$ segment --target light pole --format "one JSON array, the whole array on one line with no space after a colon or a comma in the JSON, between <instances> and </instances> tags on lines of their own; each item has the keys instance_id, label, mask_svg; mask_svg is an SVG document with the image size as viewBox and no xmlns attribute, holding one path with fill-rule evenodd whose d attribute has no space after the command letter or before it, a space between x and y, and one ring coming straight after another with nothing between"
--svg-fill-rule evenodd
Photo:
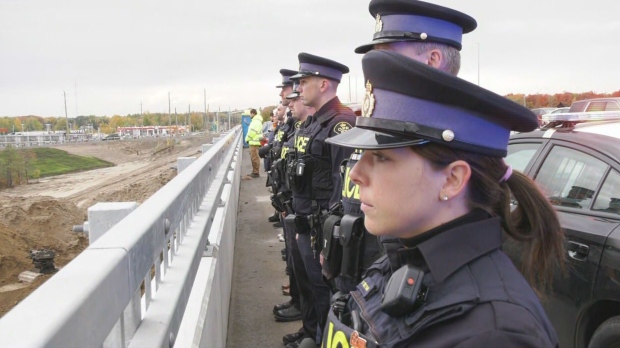
<instances>
[{"instance_id":1,"label":"light pole","mask_svg":"<svg viewBox=\"0 0 620 348\"><path fill-rule=\"evenodd\" d=\"M478 55L477 59L478 71L478 86L480 86L480 45L481 44L477 43L477 51Z\"/></svg>"}]
</instances>

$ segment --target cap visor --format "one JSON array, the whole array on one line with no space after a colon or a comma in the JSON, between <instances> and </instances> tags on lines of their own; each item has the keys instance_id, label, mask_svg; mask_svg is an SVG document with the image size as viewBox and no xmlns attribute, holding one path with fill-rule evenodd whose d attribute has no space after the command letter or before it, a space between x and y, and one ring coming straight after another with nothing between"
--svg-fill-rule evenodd
<instances>
[{"instance_id":1,"label":"cap visor","mask_svg":"<svg viewBox=\"0 0 620 348\"><path fill-rule=\"evenodd\" d=\"M299 97L299 93L297 92L295 92L290 94L285 97L287 99L294 99Z\"/></svg>"},{"instance_id":2,"label":"cap visor","mask_svg":"<svg viewBox=\"0 0 620 348\"><path fill-rule=\"evenodd\" d=\"M327 139L326 140L328 143L340 146L359 149L386 149L420 145L428 143L428 140L419 138L417 139L406 138L395 135L356 127L354 127L346 132Z\"/></svg>"},{"instance_id":3,"label":"cap visor","mask_svg":"<svg viewBox=\"0 0 620 348\"><path fill-rule=\"evenodd\" d=\"M295 80L297 80L307 76L311 76L309 74L299 73L297 74L292 76L288 79Z\"/></svg>"},{"instance_id":4,"label":"cap visor","mask_svg":"<svg viewBox=\"0 0 620 348\"><path fill-rule=\"evenodd\" d=\"M358 54L364 54L368 52L373 49L375 45L379 44L395 42L414 41L421 41L416 39L394 38L385 38L383 39L378 39L374 40L371 42L360 46L355 49L354 52Z\"/></svg>"}]
</instances>

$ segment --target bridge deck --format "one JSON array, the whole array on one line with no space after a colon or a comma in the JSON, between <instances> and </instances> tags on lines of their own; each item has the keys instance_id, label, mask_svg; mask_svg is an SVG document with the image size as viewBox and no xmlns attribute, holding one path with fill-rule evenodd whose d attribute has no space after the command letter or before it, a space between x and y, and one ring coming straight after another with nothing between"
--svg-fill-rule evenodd
<instances>
[{"instance_id":1,"label":"bridge deck","mask_svg":"<svg viewBox=\"0 0 620 348\"><path fill-rule=\"evenodd\" d=\"M269 200L269 193L265 187L266 175L261 167L261 178L241 180L239 203L238 226L236 236L228 332L227 347L283 347L282 336L288 333L296 332L301 326L301 322L281 323L275 322L272 311L274 305L291 299L282 295L281 285L289 280L285 273L285 263L281 259L281 250L285 245L277 239L277 235L283 229L276 229L266 219L274 213ZM243 178L252 171L248 149L244 148L241 174Z\"/></svg>"}]
</instances>

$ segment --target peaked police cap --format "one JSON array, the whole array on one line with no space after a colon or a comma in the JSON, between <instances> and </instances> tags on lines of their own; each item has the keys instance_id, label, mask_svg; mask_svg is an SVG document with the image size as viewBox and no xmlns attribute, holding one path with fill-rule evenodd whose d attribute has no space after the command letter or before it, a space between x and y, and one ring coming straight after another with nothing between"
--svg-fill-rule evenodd
<instances>
[{"instance_id":1,"label":"peaked police cap","mask_svg":"<svg viewBox=\"0 0 620 348\"><path fill-rule=\"evenodd\" d=\"M299 70L298 74L291 77L291 79L299 79L310 76L314 76L326 78L339 82L341 81L342 75L349 72L349 68L341 63L325 58L302 52L298 54L299 66Z\"/></svg>"},{"instance_id":2,"label":"peaked police cap","mask_svg":"<svg viewBox=\"0 0 620 348\"><path fill-rule=\"evenodd\" d=\"M378 50L372 50L363 57L362 64L366 85L366 90L362 111L362 117L357 117L355 127L344 133L328 139L327 142L342 146L363 149L384 149L419 145L433 142L461 150L497 157L506 157L510 131L528 132L538 127L538 121L536 115L526 108L506 98L461 79L394 52Z\"/></svg>"},{"instance_id":3,"label":"peaked police cap","mask_svg":"<svg viewBox=\"0 0 620 348\"><path fill-rule=\"evenodd\" d=\"M284 97L287 99L295 99L299 97L300 95L299 91L297 90L299 86L299 82L296 78L294 81L293 88L293 92Z\"/></svg>"},{"instance_id":4,"label":"peaked police cap","mask_svg":"<svg viewBox=\"0 0 620 348\"><path fill-rule=\"evenodd\" d=\"M282 77L282 82L281 84L276 86L276 88L281 88L287 86L293 86L293 82L290 77L298 73L296 71L288 69L282 69L279 71Z\"/></svg>"},{"instance_id":5,"label":"peaked police cap","mask_svg":"<svg viewBox=\"0 0 620 348\"><path fill-rule=\"evenodd\" d=\"M460 50L462 46L462 34L472 32L477 26L477 22L470 16L452 9L426 2L414 0L372 0L369 5L369 11L376 21L373 41L355 49L355 53L365 53L371 50L375 44L404 41L431 42L446 44Z\"/></svg>"}]
</instances>

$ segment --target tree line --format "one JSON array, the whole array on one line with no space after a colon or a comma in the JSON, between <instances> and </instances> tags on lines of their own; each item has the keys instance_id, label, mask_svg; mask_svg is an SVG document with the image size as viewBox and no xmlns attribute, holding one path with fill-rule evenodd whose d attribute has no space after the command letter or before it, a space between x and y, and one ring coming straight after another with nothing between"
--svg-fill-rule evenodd
<instances>
[{"instance_id":1,"label":"tree line","mask_svg":"<svg viewBox=\"0 0 620 348\"><path fill-rule=\"evenodd\" d=\"M146 112L142 114L129 114L125 116L116 115L112 116L80 116L69 119L69 128L72 132L76 131L110 133L115 132L117 127L141 126L164 126L173 125L192 126L192 131L200 131L211 130L216 118L216 112L195 112L179 114L155 113ZM509 94L504 97L531 109L545 107L569 106L575 101L586 99L606 97L620 97L620 90L610 93L596 93L592 91L578 93L566 92L551 94ZM29 116L7 117L0 117L0 134L15 133L25 131L44 131L48 129L47 124L50 131L67 131L67 122L65 117L59 116L45 117L30 115ZM264 108L258 108L259 112L265 121L269 120L270 115L275 106L269 106ZM231 123L240 124L240 114L235 112ZM228 116L226 112L220 112L220 122L227 122Z\"/></svg>"},{"instance_id":2,"label":"tree line","mask_svg":"<svg viewBox=\"0 0 620 348\"><path fill-rule=\"evenodd\" d=\"M86 133L95 132L105 133L107 134L116 132L117 127L146 126L169 126L167 125L191 126L193 131L201 131L210 130L216 119L217 113L213 112L206 113L202 112L193 112L181 114L153 113L133 114L129 114L125 116L116 115L112 116L98 116L94 115L84 116L80 116L68 119L70 132L81 131ZM43 117L39 116L29 115L30 116L7 117L0 117L0 134L9 134L32 131L44 131L49 130L54 132L67 131L67 121L65 117L59 116ZM219 112L220 123L228 121L228 112ZM231 116L231 123L236 124L240 124L240 116L238 113Z\"/></svg>"},{"instance_id":3,"label":"tree line","mask_svg":"<svg viewBox=\"0 0 620 348\"><path fill-rule=\"evenodd\" d=\"M523 94L507 94L505 97L530 109L548 107L568 107L575 101L587 99L613 97L620 97L620 90L610 93L596 93L591 91L578 93L567 92L552 94L531 94L527 95Z\"/></svg>"}]
</instances>

